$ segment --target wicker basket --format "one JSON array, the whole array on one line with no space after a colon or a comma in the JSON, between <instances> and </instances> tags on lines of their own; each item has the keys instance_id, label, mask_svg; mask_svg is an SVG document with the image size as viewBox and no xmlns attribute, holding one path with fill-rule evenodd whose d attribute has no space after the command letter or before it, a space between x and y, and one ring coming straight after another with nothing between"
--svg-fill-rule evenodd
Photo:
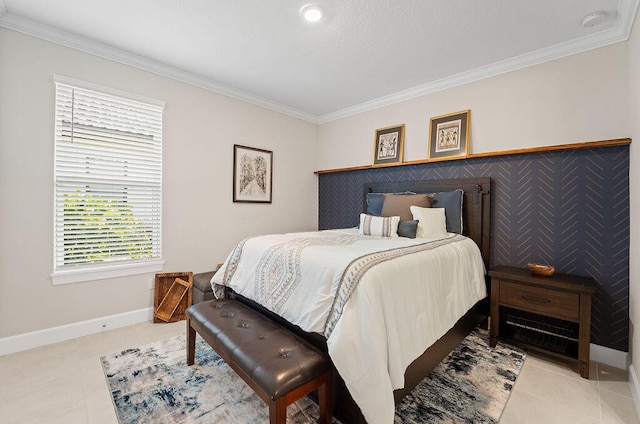
<instances>
[{"instance_id":1,"label":"wicker basket","mask_svg":"<svg viewBox=\"0 0 640 424\"><path fill-rule=\"evenodd\" d=\"M550 276L554 274L555 269L553 266L544 264L534 263L528 263L527 266L532 273L535 274L543 276Z\"/></svg>"}]
</instances>

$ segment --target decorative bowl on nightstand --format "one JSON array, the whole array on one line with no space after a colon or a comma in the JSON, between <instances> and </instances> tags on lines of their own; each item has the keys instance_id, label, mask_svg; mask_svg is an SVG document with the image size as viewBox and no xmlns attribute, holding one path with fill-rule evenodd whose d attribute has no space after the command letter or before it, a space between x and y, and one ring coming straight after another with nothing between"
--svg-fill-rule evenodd
<instances>
[{"instance_id":1,"label":"decorative bowl on nightstand","mask_svg":"<svg viewBox=\"0 0 640 424\"><path fill-rule=\"evenodd\" d=\"M527 266L532 273L535 274L543 276L550 276L554 274L555 269L553 266L544 264L534 263L528 263Z\"/></svg>"}]
</instances>

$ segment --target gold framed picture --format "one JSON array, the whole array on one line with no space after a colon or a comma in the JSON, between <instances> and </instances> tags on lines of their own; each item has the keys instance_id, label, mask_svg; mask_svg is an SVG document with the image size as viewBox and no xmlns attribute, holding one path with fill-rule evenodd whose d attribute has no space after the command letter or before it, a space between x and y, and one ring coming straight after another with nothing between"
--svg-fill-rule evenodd
<instances>
[{"instance_id":1,"label":"gold framed picture","mask_svg":"<svg viewBox=\"0 0 640 424\"><path fill-rule=\"evenodd\" d=\"M463 111L431 118L430 123L428 157L431 160L444 160L454 158L463 158L468 155L469 147L469 132L470 110Z\"/></svg>"},{"instance_id":2,"label":"gold framed picture","mask_svg":"<svg viewBox=\"0 0 640 424\"><path fill-rule=\"evenodd\" d=\"M404 134L405 124L404 124L378 129L375 132L373 159L373 166L378 166L396 164L402 163L403 157Z\"/></svg>"}]
</instances>

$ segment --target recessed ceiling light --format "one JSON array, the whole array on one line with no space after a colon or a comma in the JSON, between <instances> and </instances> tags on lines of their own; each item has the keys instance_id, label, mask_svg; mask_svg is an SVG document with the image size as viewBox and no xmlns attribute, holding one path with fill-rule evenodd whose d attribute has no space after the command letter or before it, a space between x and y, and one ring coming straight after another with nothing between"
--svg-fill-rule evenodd
<instances>
[{"instance_id":1,"label":"recessed ceiling light","mask_svg":"<svg viewBox=\"0 0 640 424\"><path fill-rule=\"evenodd\" d=\"M302 15L304 19L310 22L317 22L322 18L323 14L323 10L318 5L310 4L305 6L300 10L300 14Z\"/></svg>"},{"instance_id":2,"label":"recessed ceiling light","mask_svg":"<svg viewBox=\"0 0 640 424\"><path fill-rule=\"evenodd\" d=\"M582 23L583 27L593 27L600 24L606 20L608 15L607 11L598 11L589 14L583 18Z\"/></svg>"}]
</instances>

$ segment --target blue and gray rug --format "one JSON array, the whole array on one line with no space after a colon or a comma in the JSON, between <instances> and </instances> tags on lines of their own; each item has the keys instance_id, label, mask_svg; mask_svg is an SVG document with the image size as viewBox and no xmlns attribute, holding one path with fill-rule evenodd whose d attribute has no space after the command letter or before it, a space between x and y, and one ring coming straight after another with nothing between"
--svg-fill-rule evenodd
<instances>
[{"instance_id":1,"label":"blue and gray rug","mask_svg":"<svg viewBox=\"0 0 640 424\"><path fill-rule=\"evenodd\" d=\"M197 340L195 366L186 367L185 336L178 336L169 339L102 357L102 363L120 423L232 423L269 423L267 406L199 336ZM487 331L475 330L427 377L396 408L395 423L497 423L507 401L512 387L524 361L525 353L517 348L500 344L495 348L489 348ZM287 423L304 424L317 422L318 408L310 399L303 398L287 409Z\"/></svg>"}]
</instances>

